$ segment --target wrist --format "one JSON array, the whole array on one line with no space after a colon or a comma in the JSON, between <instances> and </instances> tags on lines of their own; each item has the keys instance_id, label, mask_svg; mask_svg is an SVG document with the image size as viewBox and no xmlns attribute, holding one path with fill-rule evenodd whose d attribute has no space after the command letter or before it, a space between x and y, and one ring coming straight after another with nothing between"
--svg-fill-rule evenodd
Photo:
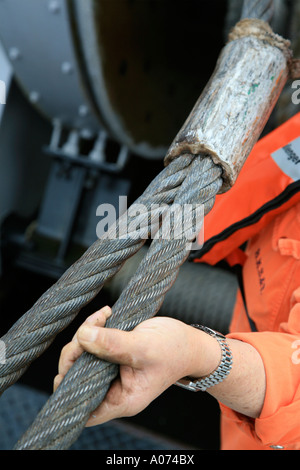
<instances>
[{"instance_id":1,"label":"wrist","mask_svg":"<svg viewBox=\"0 0 300 470\"><path fill-rule=\"evenodd\" d=\"M222 356L222 352L220 346L216 340L216 339L204 332L191 326L190 327L190 339L192 347L191 346L192 355L187 376L194 378L206 377L216 370L219 365L221 361Z\"/></svg>"},{"instance_id":2,"label":"wrist","mask_svg":"<svg viewBox=\"0 0 300 470\"><path fill-rule=\"evenodd\" d=\"M217 367L211 370L212 365L216 358L216 351L213 345L209 347L207 340L205 342L206 346L201 342L203 352L203 345L204 347L204 353L201 358L201 366L192 368L191 370L197 369L199 372L192 378L193 373L180 379L176 384L188 390L196 392L197 391L204 391L224 381L229 374L232 368L232 354L225 336L207 327L200 325L191 325L195 328L203 332L213 338L219 345L221 352L221 357ZM210 371L209 373L205 374L206 369Z\"/></svg>"}]
</instances>

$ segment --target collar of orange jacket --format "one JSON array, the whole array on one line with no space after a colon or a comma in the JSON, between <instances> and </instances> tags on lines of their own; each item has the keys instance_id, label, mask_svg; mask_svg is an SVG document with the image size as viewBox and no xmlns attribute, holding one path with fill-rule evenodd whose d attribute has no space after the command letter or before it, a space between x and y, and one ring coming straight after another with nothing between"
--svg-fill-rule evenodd
<instances>
[{"instance_id":1,"label":"collar of orange jacket","mask_svg":"<svg viewBox=\"0 0 300 470\"><path fill-rule=\"evenodd\" d=\"M201 250L191 252L190 259L196 262L203 262L214 265L221 261L226 259L230 265L243 263L243 252L239 249L243 244L263 229L273 218L282 213L300 200L300 112L260 140L255 146L248 158L234 186L226 193L217 196L215 204L211 212L205 217L204 226L204 244Z\"/></svg>"}]
</instances>

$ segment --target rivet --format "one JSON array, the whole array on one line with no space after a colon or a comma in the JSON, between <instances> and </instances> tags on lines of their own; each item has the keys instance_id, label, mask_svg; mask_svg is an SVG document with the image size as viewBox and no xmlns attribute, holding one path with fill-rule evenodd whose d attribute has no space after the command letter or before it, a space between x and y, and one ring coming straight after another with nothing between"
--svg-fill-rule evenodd
<instances>
[{"instance_id":1,"label":"rivet","mask_svg":"<svg viewBox=\"0 0 300 470\"><path fill-rule=\"evenodd\" d=\"M51 0L48 5L48 8L51 13L56 14L60 12L61 8L61 7L58 1L56 0Z\"/></svg>"},{"instance_id":2,"label":"rivet","mask_svg":"<svg viewBox=\"0 0 300 470\"><path fill-rule=\"evenodd\" d=\"M20 50L17 47L13 47L9 49L9 58L13 61L15 61L21 58L21 54Z\"/></svg>"},{"instance_id":3,"label":"rivet","mask_svg":"<svg viewBox=\"0 0 300 470\"><path fill-rule=\"evenodd\" d=\"M61 67L61 70L63 74L70 75L73 71L73 67L71 63L69 62L64 62Z\"/></svg>"},{"instance_id":4,"label":"rivet","mask_svg":"<svg viewBox=\"0 0 300 470\"><path fill-rule=\"evenodd\" d=\"M79 116L84 117L88 115L89 114L89 110L87 106L85 105L81 105L78 110Z\"/></svg>"},{"instance_id":5,"label":"rivet","mask_svg":"<svg viewBox=\"0 0 300 470\"><path fill-rule=\"evenodd\" d=\"M29 95L29 98L32 103L36 103L39 102L41 97L39 92L35 91L31 91Z\"/></svg>"},{"instance_id":6,"label":"rivet","mask_svg":"<svg viewBox=\"0 0 300 470\"><path fill-rule=\"evenodd\" d=\"M94 132L91 130L87 128L83 128L80 132L80 136L84 139L88 140L92 140L94 137Z\"/></svg>"}]
</instances>

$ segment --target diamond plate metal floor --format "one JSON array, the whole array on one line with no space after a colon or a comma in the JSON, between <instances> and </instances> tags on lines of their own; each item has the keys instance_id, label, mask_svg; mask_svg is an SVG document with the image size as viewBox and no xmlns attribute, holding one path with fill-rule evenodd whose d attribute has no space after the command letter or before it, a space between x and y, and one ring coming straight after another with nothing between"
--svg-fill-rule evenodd
<instances>
[{"instance_id":1,"label":"diamond plate metal floor","mask_svg":"<svg viewBox=\"0 0 300 470\"><path fill-rule=\"evenodd\" d=\"M172 450L185 449L185 447L151 434L139 428L116 421L113 421L99 426L85 429L76 443L72 446L70 450ZM17 384L8 389L0 398L0 450L11 450L25 431L27 430L39 411L48 399L48 395L37 391L27 386Z\"/></svg>"}]
</instances>

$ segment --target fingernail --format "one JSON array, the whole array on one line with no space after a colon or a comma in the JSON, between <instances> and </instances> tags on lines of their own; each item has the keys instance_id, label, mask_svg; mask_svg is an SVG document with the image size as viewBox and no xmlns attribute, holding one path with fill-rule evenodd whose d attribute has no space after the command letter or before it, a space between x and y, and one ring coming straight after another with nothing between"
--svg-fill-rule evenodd
<instances>
[{"instance_id":1,"label":"fingernail","mask_svg":"<svg viewBox=\"0 0 300 470\"><path fill-rule=\"evenodd\" d=\"M87 342L93 342L96 340L98 332L98 328L97 327L83 326L78 330L78 334L79 338L80 339Z\"/></svg>"}]
</instances>

